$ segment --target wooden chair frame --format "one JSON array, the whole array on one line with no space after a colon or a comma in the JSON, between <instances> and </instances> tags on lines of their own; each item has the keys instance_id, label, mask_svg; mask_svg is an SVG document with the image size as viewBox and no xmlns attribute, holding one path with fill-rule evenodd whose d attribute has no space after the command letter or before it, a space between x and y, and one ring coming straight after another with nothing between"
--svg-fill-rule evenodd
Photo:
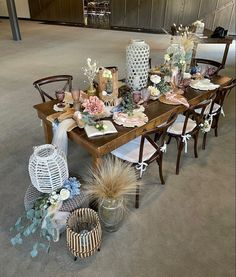
<instances>
[{"instance_id":1,"label":"wooden chair frame","mask_svg":"<svg viewBox=\"0 0 236 277\"><path fill-rule=\"evenodd\" d=\"M175 139L177 143L177 147L178 151L176 165L176 172L177 176L179 174L180 162L181 154L185 144L183 141L183 136L187 135L188 133L194 140L194 155L196 159L198 156L198 152L197 148L198 144L198 138L200 127L201 129L200 124L204 122L205 118L205 113L204 115L205 110L207 107L211 102L211 100L208 100L203 103L198 104L190 107L186 110L184 114L185 116L185 120L183 126L183 128L181 134L173 134L168 132L169 139L168 140L167 144L169 144L171 140L172 136ZM190 118L196 122L196 126L192 131L188 132L186 132L188 121ZM201 113L200 114L195 112L195 109L200 109Z\"/></svg>"},{"instance_id":2,"label":"wooden chair frame","mask_svg":"<svg viewBox=\"0 0 236 277\"><path fill-rule=\"evenodd\" d=\"M169 126L173 124L177 117L177 113L173 113L164 124L158 126L154 129L146 132L142 134L140 143L139 156L139 163L144 162L148 164L148 165L154 161L156 161L159 167L159 174L161 182L161 184L165 184L162 171L162 167L163 153L161 149L161 148L165 143L165 139L167 134L167 130ZM156 152L147 160L143 161L143 153L145 142L146 139L156 150ZM136 188L136 192L135 207L138 208L139 206L139 187ZM153 140L153 136L154 134L154 138ZM156 143L159 142L160 140L160 143Z\"/></svg>"},{"instance_id":3,"label":"wooden chair frame","mask_svg":"<svg viewBox=\"0 0 236 277\"><path fill-rule=\"evenodd\" d=\"M193 61L193 65L195 65L195 66L199 64L199 63L201 64L205 64L213 66L215 66L217 69L212 76L215 75L217 75L221 69L225 68L224 67L222 63L212 60L199 58L194 58Z\"/></svg>"},{"instance_id":4,"label":"wooden chair frame","mask_svg":"<svg viewBox=\"0 0 236 277\"><path fill-rule=\"evenodd\" d=\"M229 95L232 90L236 85L236 78L232 80L232 81L229 86L220 87L216 93L216 96L214 100L212 101L209 113L209 116L213 115L213 119L212 123L211 128L214 129L215 135L216 138L218 135L218 126L219 120L225 99ZM206 147L207 133L206 131L203 136L203 141L202 148L204 151ZM214 115L213 110L215 104L218 104L220 107L215 113Z\"/></svg>"},{"instance_id":5,"label":"wooden chair frame","mask_svg":"<svg viewBox=\"0 0 236 277\"><path fill-rule=\"evenodd\" d=\"M65 91L66 89L71 92L72 88L72 84L73 76L69 75L54 75L56 76L51 76L47 77L37 80L33 83L33 85L39 92L42 99L42 102L46 102L46 97L50 100L54 100L55 98L53 97L47 92L42 89L42 86L50 83L63 82L65 82L65 85L61 89Z\"/></svg>"}]
</instances>

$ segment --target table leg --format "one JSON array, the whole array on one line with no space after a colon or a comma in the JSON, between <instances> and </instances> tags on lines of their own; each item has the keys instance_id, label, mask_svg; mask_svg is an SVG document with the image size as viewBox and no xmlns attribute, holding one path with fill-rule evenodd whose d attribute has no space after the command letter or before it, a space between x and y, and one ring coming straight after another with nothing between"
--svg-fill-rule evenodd
<instances>
[{"instance_id":1,"label":"table leg","mask_svg":"<svg viewBox=\"0 0 236 277\"><path fill-rule=\"evenodd\" d=\"M191 67L195 66L194 60L196 57L198 43L196 42L194 42L194 45L192 50L192 54Z\"/></svg>"},{"instance_id":2,"label":"table leg","mask_svg":"<svg viewBox=\"0 0 236 277\"><path fill-rule=\"evenodd\" d=\"M225 66L225 65L228 53L230 44L227 43L225 47L224 53L222 61L223 69Z\"/></svg>"},{"instance_id":3,"label":"table leg","mask_svg":"<svg viewBox=\"0 0 236 277\"><path fill-rule=\"evenodd\" d=\"M52 127L47 124L43 121L44 134L45 138L45 143L50 144L52 141L53 134L52 129Z\"/></svg>"}]
</instances>

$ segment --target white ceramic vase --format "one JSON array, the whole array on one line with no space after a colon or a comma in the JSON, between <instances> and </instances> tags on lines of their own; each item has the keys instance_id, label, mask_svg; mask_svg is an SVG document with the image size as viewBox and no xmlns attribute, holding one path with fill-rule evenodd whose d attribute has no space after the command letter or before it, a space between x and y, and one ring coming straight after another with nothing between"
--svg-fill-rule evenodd
<instances>
[{"instance_id":1,"label":"white ceramic vase","mask_svg":"<svg viewBox=\"0 0 236 277\"><path fill-rule=\"evenodd\" d=\"M148 80L149 62L150 48L148 44L143 40L136 39L131 41L131 43L127 46L126 51L126 70L127 75L126 80L128 85L134 90L139 90L146 87L147 85Z\"/></svg>"}]
</instances>

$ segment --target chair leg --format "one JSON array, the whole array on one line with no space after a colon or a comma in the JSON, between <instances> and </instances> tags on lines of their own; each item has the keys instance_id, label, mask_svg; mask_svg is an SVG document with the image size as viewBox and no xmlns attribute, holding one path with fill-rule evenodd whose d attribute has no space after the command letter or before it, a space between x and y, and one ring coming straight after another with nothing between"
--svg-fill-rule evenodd
<instances>
[{"instance_id":1,"label":"chair leg","mask_svg":"<svg viewBox=\"0 0 236 277\"><path fill-rule=\"evenodd\" d=\"M220 115L216 115L218 116L215 116L215 126L214 127L215 137L218 137L218 124Z\"/></svg>"},{"instance_id":2,"label":"chair leg","mask_svg":"<svg viewBox=\"0 0 236 277\"><path fill-rule=\"evenodd\" d=\"M180 159L182 150L183 150L184 143L181 141L180 140L178 147L177 161L176 164L176 175L180 174L179 173Z\"/></svg>"},{"instance_id":3,"label":"chair leg","mask_svg":"<svg viewBox=\"0 0 236 277\"><path fill-rule=\"evenodd\" d=\"M137 186L136 189L135 203L135 207L136 209L139 208L139 194L140 190L139 192L139 186Z\"/></svg>"},{"instance_id":4,"label":"chair leg","mask_svg":"<svg viewBox=\"0 0 236 277\"><path fill-rule=\"evenodd\" d=\"M169 144L171 142L171 138L172 138L169 134L168 139L166 143L167 144Z\"/></svg>"},{"instance_id":5,"label":"chair leg","mask_svg":"<svg viewBox=\"0 0 236 277\"><path fill-rule=\"evenodd\" d=\"M205 150L206 146L207 132L205 132L203 136L203 138L202 149Z\"/></svg>"},{"instance_id":6,"label":"chair leg","mask_svg":"<svg viewBox=\"0 0 236 277\"><path fill-rule=\"evenodd\" d=\"M194 152L195 158L198 158L198 148L197 150L198 144L198 133L195 135L194 135L193 139L194 137Z\"/></svg>"},{"instance_id":7,"label":"chair leg","mask_svg":"<svg viewBox=\"0 0 236 277\"><path fill-rule=\"evenodd\" d=\"M162 185L166 184L165 183L163 176L162 167L162 155L155 161L157 161L159 168L159 175L161 182Z\"/></svg>"}]
</instances>

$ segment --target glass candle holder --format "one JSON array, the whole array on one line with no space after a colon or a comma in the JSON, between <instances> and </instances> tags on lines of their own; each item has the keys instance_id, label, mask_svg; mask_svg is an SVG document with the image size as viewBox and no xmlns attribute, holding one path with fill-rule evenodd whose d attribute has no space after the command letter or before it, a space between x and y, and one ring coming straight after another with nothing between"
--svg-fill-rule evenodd
<instances>
[{"instance_id":1,"label":"glass candle holder","mask_svg":"<svg viewBox=\"0 0 236 277\"><path fill-rule=\"evenodd\" d=\"M73 108L76 110L74 111L79 111L81 107L80 98L80 89L72 89L71 94L72 94L73 102Z\"/></svg>"}]
</instances>

